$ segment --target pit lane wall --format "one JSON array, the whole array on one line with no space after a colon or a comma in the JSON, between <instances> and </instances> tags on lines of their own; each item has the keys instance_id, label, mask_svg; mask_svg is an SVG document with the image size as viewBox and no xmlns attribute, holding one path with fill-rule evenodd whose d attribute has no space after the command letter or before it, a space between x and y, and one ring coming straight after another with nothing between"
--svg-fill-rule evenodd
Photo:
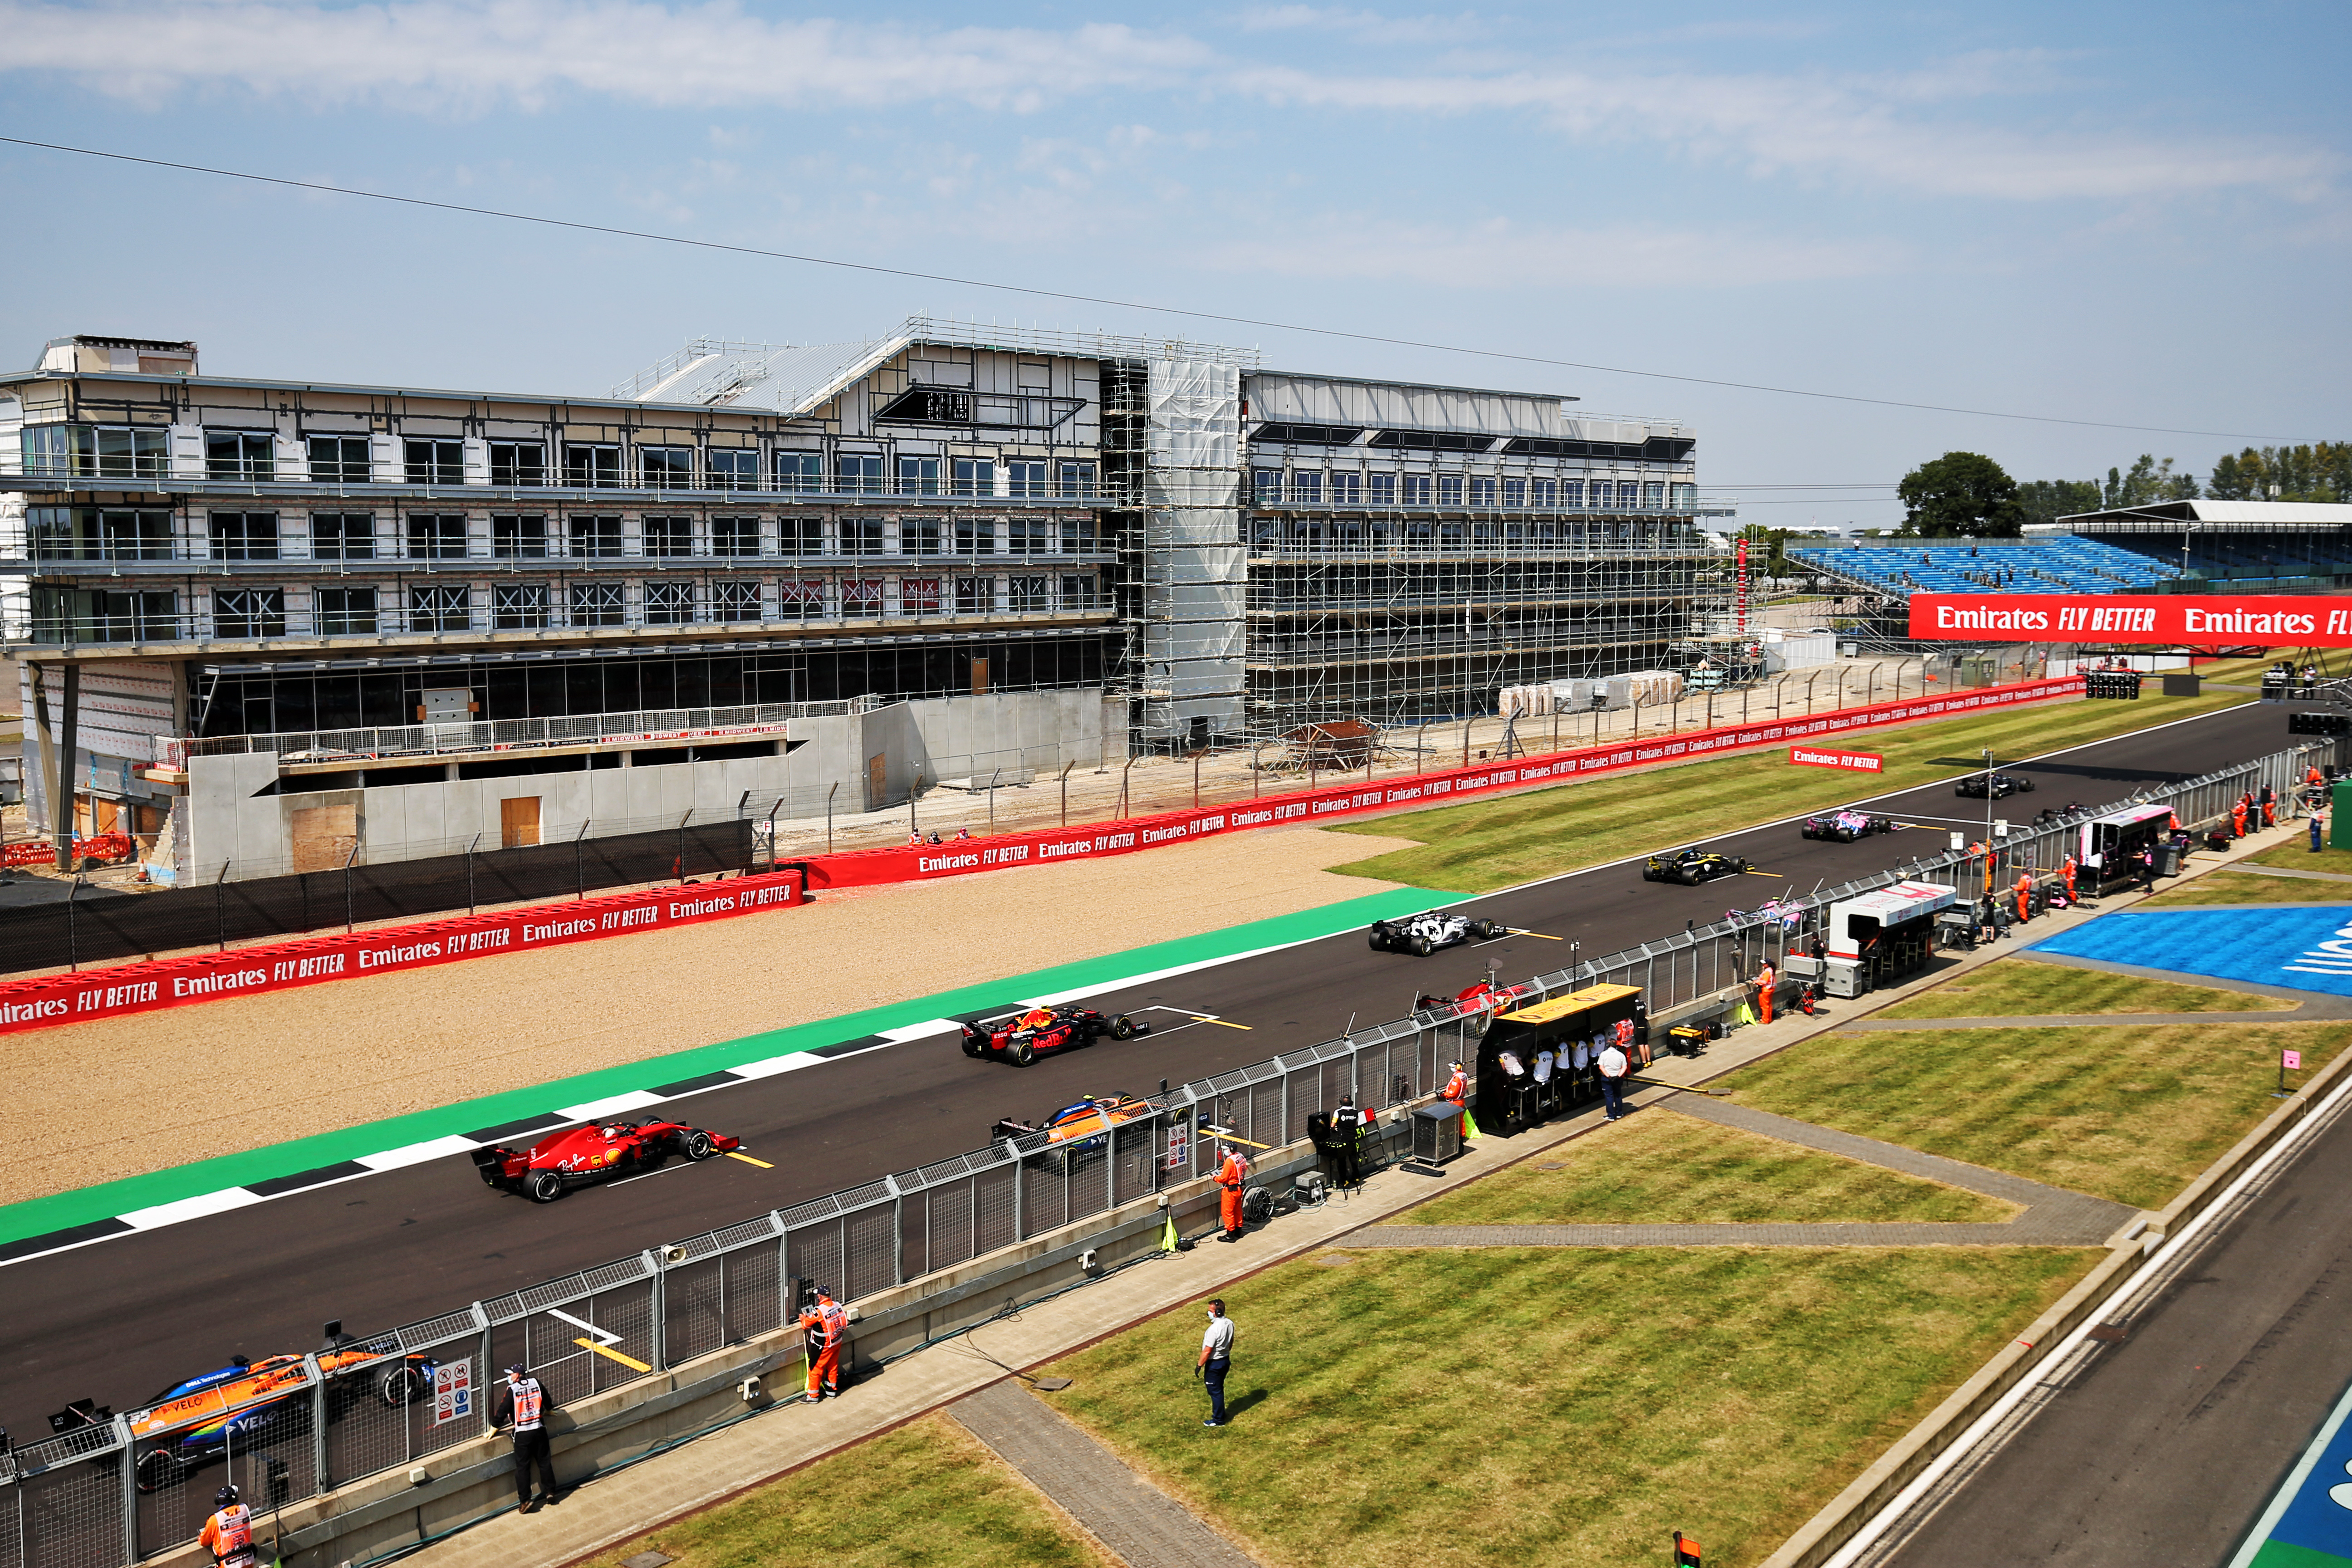
<instances>
[{"instance_id":1,"label":"pit lane wall","mask_svg":"<svg viewBox=\"0 0 2352 1568\"><path fill-rule=\"evenodd\" d=\"M795 906L803 898L804 879L795 868L756 876L711 880L285 942L0 983L0 1035L200 1003L226 995L289 989L362 975L425 969L497 953L568 944Z\"/></svg>"},{"instance_id":2,"label":"pit lane wall","mask_svg":"<svg viewBox=\"0 0 2352 1568\"><path fill-rule=\"evenodd\" d=\"M1118 821L951 842L814 857L805 861L812 889L906 882L1132 851L1225 833L1299 822L1319 822L1404 806L1446 804L1465 797L1899 723L2082 695L2084 679L2075 675L1847 709L1811 717L1709 728L1675 735L1372 780L1357 775L1324 788Z\"/></svg>"}]
</instances>

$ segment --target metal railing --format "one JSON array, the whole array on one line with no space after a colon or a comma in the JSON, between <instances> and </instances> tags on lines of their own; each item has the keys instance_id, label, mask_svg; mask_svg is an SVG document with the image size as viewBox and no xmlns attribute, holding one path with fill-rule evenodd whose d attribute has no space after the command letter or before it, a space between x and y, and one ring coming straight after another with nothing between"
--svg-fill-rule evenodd
<instances>
[{"instance_id":1,"label":"metal railing","mask_svg":"<svg viewBox=\"0 0 2352 1568\"><path fill-rule=\"evenodd\" d=\"M814 1201L638 1252L527 1289L300 1358L268 1393L241 1405L161 1418L142 1410L0 1454L0 1568L116 1568L193 1537L208 1511L217 1463L259 1509L409 1464L485 1434L489 1369L524 1361L559 1405L603 1392L795 1321L793 1280L823 1281L848 1302L915 1283L1210 1173L1214 1154L1201 1129L1211 1124L1279 1151L1306 1141L1309 1118L1341 1100L1383 1110L1423 1101L1443 1082L1444 1063L1471 1058L1489 1015L1448 1005L1192 1083L1150 1100L1133 1119L1074 1140L1027 1133ZM1532 977L1514 1005L1607 982L1641 986L1650 1017L1730 1003L1761 963L1805 942L1834 902L1907 879L1968 886L1981 864L1968 853L1942 853L1791 900L1793 915L1741 916ZM2336 751L2331 742L2285 752L2015 829L1999 843L2009 865L2053 868L2083 820L2137 803L2167 803L2187 825L2221 817L2238 795L2267 786L2289 799L2310 764ZM1569 1104L1598 1095L1589 1070L1564 1076Z\"/></svg>"},{"instance_id":2,"label":"metal railing","mask_svg":"<svg viewBox=\"0 0 2352 1568\"><path fill-rule=\"evenodd\" d=\"M838 700L610 712L575 716L205 737L153 737L155 763L167 767L183 767L191 756L269 752L285 761L310 763L362 762L415 755L627 742L687 742L782 731L790 720L863 714L888 706L893 699L870 695Z\"/></svg>"}]
</instances>

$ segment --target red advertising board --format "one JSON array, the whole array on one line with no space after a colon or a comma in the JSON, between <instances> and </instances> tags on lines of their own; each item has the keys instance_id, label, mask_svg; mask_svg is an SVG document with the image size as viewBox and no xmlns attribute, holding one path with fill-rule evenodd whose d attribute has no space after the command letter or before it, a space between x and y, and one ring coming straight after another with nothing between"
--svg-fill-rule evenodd
<instances>
[{"instance_id":1,"label":"red advertising board","mask_svg":"<svg viewBox=\"0 0 2352 1568\"><path fill-rule=\"evenodd\" d=\"M1424 773L1363 778L1360 774L1322 789L1112 822L939 844L843 853L807 860L811 889L896 883L1114 854L1240 830L1299 822L1318 822L1405 805L1445 804L1465 796L1917 720L2081 694L2084 682L2078 675L1890 702L1815 716L1718 728Z\"/></svg>"},{"instance_id":2,"label":"red advertising board","mask_svg":"<svg viewBox=\"0 0 2352 1568\"><path fill-rule=\"evenodd\" d=\"M1796 764L1876 773L1884 771L1884 757L1880 754L1800 745L1790 747L1790 762Z\"/></svg>"},{"instance_id":3,"label":"red advertising board","mask_svg":"<svg viewBox=\"0 0 2352 1568\"><path fill-rule=\"evenodd\" d=\"M803 900L801 873L788 869L752 877L691 883L500 911L242 947L238 949L0 983L0 1034L188 1005L226 995L279 990L352 977L424 968L494 954L595 940L638 931L663 929L796 905Z\"/></svg>"},{"instance_id":4,"label":"red advertising board","mask_svg":"<svg viewBox=\"0 0 2352 1568\"><path fill-rule=\"evenodd\" d=\"M1909 600L1909 632L1913 638L1937 640L2082 640L2203 647L2264 645L2277 647L2352 647L2352 597L2210 594L2164 596L1973 594L1916 594Z\"/></svg>"}]
</instances>

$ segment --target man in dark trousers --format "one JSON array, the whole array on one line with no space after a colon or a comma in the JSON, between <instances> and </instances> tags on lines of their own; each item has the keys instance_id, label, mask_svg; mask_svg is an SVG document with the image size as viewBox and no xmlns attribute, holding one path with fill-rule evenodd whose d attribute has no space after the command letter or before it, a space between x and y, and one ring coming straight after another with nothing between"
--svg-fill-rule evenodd
<instances>
[{"instance_id":1,"label":"man in dark trousers","mask_svg":"<svg viewBox=\"0 0 2352 1568\"><path fill-rule=\"evenodd\" d=\"M1235 1326L1223 1314L1223 1300L1213 1300L1208 1305L1208 1324L1196 1366L1196 1374L1204 1384L1212 1402L1212 1413L1203 1426L1218 1427L1226 1424L1224 1384L1229 1369Z\"/></svg>"},{"instance_id":2,"label":"man in dark trousers","mask_svg":"<svg viewBox=\"0 0 2352 1568\"><path fill-rule=\"evenodd\" d=\"M517 1362L506 1370L506 1383L496 1391L491 1417L494 1428L512 1424L516 1487L522 1511L534 1512L540 1505L555 1501L556 1489L548 1434L543 1422L550 1404L539 1381L529 1375L523 1363ZM541 1479L541 1496L534 1501L531 1488L531 1468L535 1461Z\"/></svg>"}]
</instances>

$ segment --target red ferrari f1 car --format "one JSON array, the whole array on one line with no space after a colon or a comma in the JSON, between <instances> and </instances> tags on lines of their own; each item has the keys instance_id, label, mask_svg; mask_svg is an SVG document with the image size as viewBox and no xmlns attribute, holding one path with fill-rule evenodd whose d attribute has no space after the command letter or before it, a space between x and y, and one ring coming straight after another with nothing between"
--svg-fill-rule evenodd
<instances>
[{"instance_id":1,"label":"red ferrari f1 car","mask_svg":"<svg viewBox=\"0 0 2352 1568\"><path fill-rule=\"evenodd\" d=\"M741 1148L740 1139L663 1120L638 1123L593 1123L557 1131L522 1152L497 1145L475 1150L472 1156L485 1184L543 1203L551 1202L573 1188L656 1170L674 1155L702 1162Z\"/></svg>"},{"instance_id":2,"label":"red ferrari f1 car","mask_svg":"<svg viewBox=\"0 0 2352 1568\"><path fill-rule=\"evenodd\" d=\"M1124 1015L1110 1016L1087 1008L1041 1006L992 1018L968 1020L962 1026L962 1047L967 1057L1008 1059L1024 1068L1043 1053L1088 1045L1107 1035L1120 1041L1150 1031L1149 1022L1139 1022Z\"/></svg>"}]
</instances>

